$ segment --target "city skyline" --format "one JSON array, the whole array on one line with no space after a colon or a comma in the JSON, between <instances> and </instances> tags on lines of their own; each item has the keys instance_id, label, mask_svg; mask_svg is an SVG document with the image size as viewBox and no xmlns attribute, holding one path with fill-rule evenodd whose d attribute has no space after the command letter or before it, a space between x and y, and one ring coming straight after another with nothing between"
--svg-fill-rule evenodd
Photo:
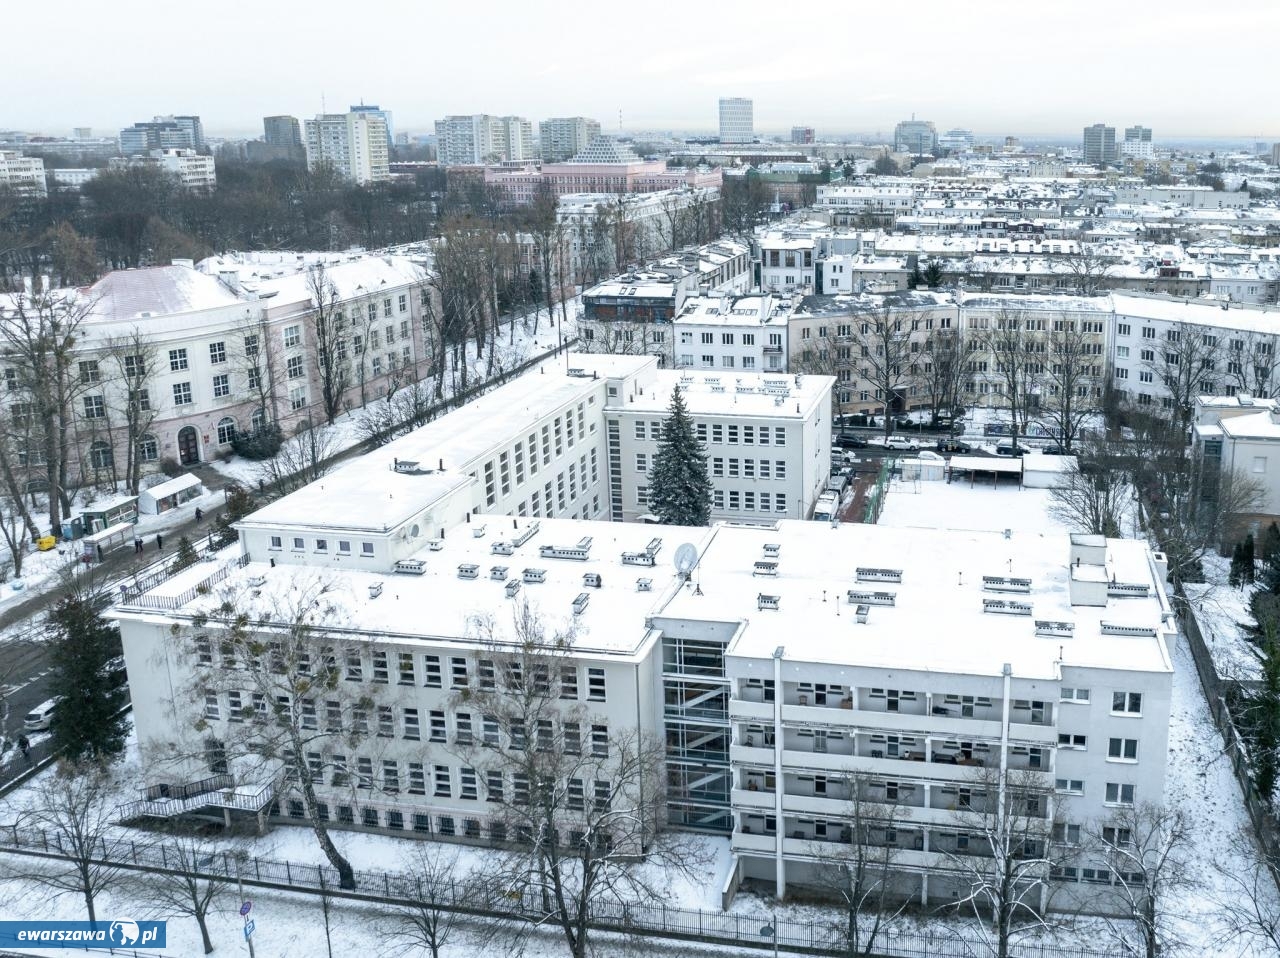
<instances>
[{"instance_id":1,"label":"city skyline","mask_svg":"<svg viewBox=\"0 0 1280 958\"><path fill-rule=\"evenodd\" d=\"M202 48L227 51L217 72L192 70L184 23L160 19L136 0L108 9L73 6L79 28L62 36L56 62L29 46L11 51L11 93L0 126L54 133L82 126L115 131L142 116L172 113L199 114L212 135L258 135L262 116L288 114L303 118L365 100L395 111L398 129L424 134L445 115L485 112L539 119L572 114L598 118L605 130L635 130L715 131L718 98L738 95L754 100L756 133L785 135L797 122L816 127L819 132L891 132L896 123L914 114L944 129L959 125L982 135L1065 136L1099 120L1121 127L1137 123L1154 127L1160 137L1276 138L1269 115L1232 91L1267 88L1271 70L1261 40L1280 24L1280 11L1240 0L1229 0L1216 11L1222 20L1250 25L1229 48L1206 43L1178 17L1152 19L1142 11L1086 0L1067 18L1052 10L1018 8L993 0L969 8L962 22L924 12L905 24L893 11L864 9L847 24L856 35L910 38L914 68L905 70L898 43L865 44L855 58L816 55L809 47L778 50L757 21L766 11L748 4L717 23L716 57L709 56L707 38L690 31L670 31L668 18L600 9L587 21L557 19L553 35L539 10L497 1L486 18L485 58L477 58L467 42L438 44L430 72L450 82L425 84L396 57L362 57L322 3L301 21L288 9L253 7L254 33L292 39L270 45L270 57L235 56L245 45L245 20L233 14L201 24ZM468 10L406 10L377 2L362 11L365 19L394 14L399 36L465 36L476 28ZM976 58L971 40L991 41L993 24L1009 41L996 64ZM78 62L94 77L96 97L87 102L65 63ZM17 12L16 35L35 35L36 23L25 7ZM1039 37L1050 35L1062 57L1046 60ZM620 69L615 39L621 34L633 56ZM547 57L538 40L543 34L567 55ZM964 84L939 83L940 75L967 71ZM127 46L150 50L147 57L119 57ZM1158 94L1140 78L1159 76ZM513 71L528 82L512 85Z\"/></svg>"}]
</instances>

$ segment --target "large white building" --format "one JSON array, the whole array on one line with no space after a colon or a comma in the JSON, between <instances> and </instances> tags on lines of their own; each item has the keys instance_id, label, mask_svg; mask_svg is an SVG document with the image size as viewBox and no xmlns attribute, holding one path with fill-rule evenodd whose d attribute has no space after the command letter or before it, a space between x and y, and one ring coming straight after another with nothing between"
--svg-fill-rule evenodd
<instances>
[{"instance_id":1,"label":"large white building","mask_svg":"<svg viewBox=\"0 0 1280 958\"><path fill-rule=\"evenodd\" d=\"M478 114L474 115L450 115L435 123L437 139L437 159L442 166L459 165L480 165L499 162L535 161L539 158L535 149L531 122L522 117Z\"/></svg>"},{"instance_id":2,"label":"large white building","mask_svg":"<svg viewBox=\"0 0 1280 958\"><path fill-rule=\"evenodd\" d=\"M161 169L175 178L183 189L200 192L210 192L216 188L216 168L214 158L188 149L163 149L151 151L148 155L138 156L114 157L109 160L109 168L114 170L145 166ZM77 187L88 179L76 176L71 181L78 181ZM66 182L63 177L54 177L59 182Z\"/></svg>"},{"instance_id":3,"label":"large white building","mask_svg":"<svg viewBox=\"0 0 1280 958\"><path fill-rule=\"evenodd\" d=\"M539 151L543 162L550 163L563 162L580 153L600 135L600 122L584 117L560 117L543 120L539 124Z\"/></svg>"},{"instance_id":4,"label":"large white building","mask_svg":"<svg viewBox=\"0 0 1280 958\"><path fill-rule=\"evenodd\" d=\"M730 97L719 99L719 138L721 143L729 144L736 143L750 143L754 140L753 117L753 102L750 98Z\"/></svg>"},{"instance_id":5,"label":"large white building","mask_svg":"<svg viewBox=\"0 0 1280 958\"><path fill-rule=\"evenodd\" d=\"M789 308L783 306L781 298L770 294L709 293L689 299L675 320L675 366L682 369L718 370L731 376L735 371L785 373L788 368L787 337Z\"/></svg>"},{"instance_id":6,"label":"large white building","mask_svg":"<svg viewBox=\"0 0 1280 958\"><path fill-rule=\"evenodd\" d=\"M388 180L390 173L386 120L377 113L356 111L343 114L319 114L313 119L306 120L304 137L309 170L331 167L338 175L359 184Z\"/></svg>"},{"instance_id":7,"label":"large white building","mask_svg":"<svg viewBox=\"0 0 1280 958\"><path fill-rule=\"evenodd\" d=\"M47 185L44 162L40 157L27 157L16 151L0 151L0 189L22 194L42 196L47 193Z\"/></svg>"},{"instance_id":8,"label":"large white building","mask_svg":"<svg viewBox=\"0 0 1280 958\"><path fill-rule=\"evenodd\" d=\"M1055 843L1057 865L1032 880L1069 893L1106 868L1072 846L1086 829L1114 811L1163 798L1175 621L1163 594L1161 560L1139 541L790 522L693 528L480 515L437 529L442 515L419 516L420 489L460 488L464 502L483 494L484 481L445 464L443 472L397 459L389 448L358 469L376 484L358 489L331 476L245 520L238 551L126 596L117 605L144 765L144 796L120 811L130 817L203 813L305 816L300 794L277 762L226 751L268 703L232 686L244 662L227 660L217 608L226 599L248 614L264 644L290 625L289 603L323 583L327 615L314 632L341 664L343 695L360 695L360 721L376 722L379 735L354 742L343 731L341 702L302 702L309 752L293 757L294 771L308 768L330 826L499 844L513 839L487 800L491 791L521 787L508 777L478 776L457 746L481 737L495 748L526 748L470 709L465 689L495 687L492 642L514 642L511 611L527 600L567 644L556 676L565 720L548 724L538 747L574 749L621 732L644 732L665 742L667 824L731 835L731 888L746 877L778 893L811 881L852 842L852 795L894 809L895 829L867 833L866 841L893 846L892 888L928 906L967 891L967 864L982 860L984 822L1014 797L1032 842ZM573 454L550 451L537 431L523 451L559 470ZM554 384L563 406L557 418L576 430L578 398ZM690 555L681 573L671 563L676 550Z\"/></svg>"}]
</instances>

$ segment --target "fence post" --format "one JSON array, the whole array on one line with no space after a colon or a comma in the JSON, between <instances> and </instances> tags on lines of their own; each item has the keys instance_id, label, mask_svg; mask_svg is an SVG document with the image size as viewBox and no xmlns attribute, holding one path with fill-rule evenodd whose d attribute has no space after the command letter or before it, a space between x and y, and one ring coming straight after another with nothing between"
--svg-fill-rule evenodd
<instances>
[{"instance_id":1,"label":"fence post","mask_svg":"<svg viewBox=\"0 0 1280 958\"><path fill-rule=\"evenodd\" d=\"M384 871L384 892L386 897L390 897L389 881L389 877L388 873Z\"/></svg>"},{"instance_id":2,"label":"fence post","mask_svg":"<svg viewBox=\"0 0 1280 958\"><path fill-rule=\"evenodd\" d=\"M285 862L286 868L286 877L288 885L292 885L291 870L290 863L287 859Z\"/></svg>"},{"instance_id":3,"label":"fence post","mask_svg":"<svg viewBox=\"0 0 1280 958\"><path fill-rule=\"evenodd\" d=\"M260 864L259 859L255 856L253 860L255 867L255 877L259 880L261 880L260 869Z\"/></svg>"}]
</instances>

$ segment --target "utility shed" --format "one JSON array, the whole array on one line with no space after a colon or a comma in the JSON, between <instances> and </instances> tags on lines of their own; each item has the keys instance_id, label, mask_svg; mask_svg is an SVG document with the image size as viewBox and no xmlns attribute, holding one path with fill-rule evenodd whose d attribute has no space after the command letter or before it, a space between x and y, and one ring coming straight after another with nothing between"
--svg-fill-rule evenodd
<instances>
[{"instance_id":1,"label":"utility shed","mask_svg":"<svg viewBox=\"0 0 1280 958\"><path fill-rule=\"evenodd\" d=\"M1023 469L1023 460L1019 458L968 456L952 456L949 464L953 481L957 478L957 473L968 473L971 485L980 480L986 482L989 476L992 486L999 485L1001 478L1013 478L1021 484Z\"/></svg>"},{"instance_id":2,"label":"utility shed","mask_svg":"<svg viewBox=\"0 0 1280 958\"><path fill-rule=\"evenodd\" d=\"M1022 457L1024 486L1032 488L1051 488L1061 484L1065 476L1075 471L1077 463L1076 456L1061 456L1038 454L1033 453Z\"/></svg>"}]
</instances>

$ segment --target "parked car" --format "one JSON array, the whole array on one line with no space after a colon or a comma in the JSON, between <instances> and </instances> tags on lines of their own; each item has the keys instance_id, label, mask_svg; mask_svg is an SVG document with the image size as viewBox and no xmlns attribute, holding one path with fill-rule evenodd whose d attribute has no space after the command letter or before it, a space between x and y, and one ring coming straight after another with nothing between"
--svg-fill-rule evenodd
<instances>
[{"instance_id":1,"label":"parked car","mask_svg":"<svg viewBox=\"0 0 1280 958\"><path fill-rule=\"evenodd\" d=\"M945 457L933 451L926 450L918 453L917 458L924 460L928 460L941 462L945 462Z\"/></svg>"},{"instance_id":2,"label":"parked car","mask_svg":"<svg viewBox=\"0 0 1280 958\"><path fill-rule=\"evenodd\" d=\"M968 443L955 439L942 439L936 445L936 451L943 453L967 453L971 451L971 447Z\"/></svg>"},{"instance_id":3,"label":"parked car","mask_svg":"<svg viewBox=\"0 0 1280 958\"><path fill-rule=\"evenodd\" d=\"M58 698L52 698L38 705L25 716L24 723L24 729L28 732L44 731L49 729L58 704Z\"/></svg>"},{"instance_id":4,"label":"parked car","mask_svg":"<svg viewBox=\"0 0 1280 958\"><path fill-rule=\"evenodd\" d=\"M1065 455L1066 451L1059 443L1049 443L1041 448L1040 450L1043 454L1050 455Z\"/></svg>"},{"instance_id":5,"label":"parked car","mask_svg":"<svg viewBox=\"0 0 1280 958\"><path fill-rule=\"evenodd\" d=\"M833 437L833 445L843 449L857 449L866 448L868 444L866 439L860 436L849 434L840 434Z\"/></svg>"},{"instance_id":6,"label":"parked car","mask_svg":"<svg viewBox=\"0 0 1280 958\"><path fill-rule=\"evenodd\" d=\"M1002 443L996 446L996 455L1004 457L1020 457L1027 454L1031 451L1023 446L1010 443Z\"/></svg>"},{"instance_id":7,"label":"parked car","mask_svg":"<svg viewBox=\"0 0 1280 958\"><path fill-rule=\"evenodd\" d=\"M885 445L886 449L901 451L918 451L920 447L918 442L902 436L891 436L886 439Z\"/></svg>"}]
</instances>

